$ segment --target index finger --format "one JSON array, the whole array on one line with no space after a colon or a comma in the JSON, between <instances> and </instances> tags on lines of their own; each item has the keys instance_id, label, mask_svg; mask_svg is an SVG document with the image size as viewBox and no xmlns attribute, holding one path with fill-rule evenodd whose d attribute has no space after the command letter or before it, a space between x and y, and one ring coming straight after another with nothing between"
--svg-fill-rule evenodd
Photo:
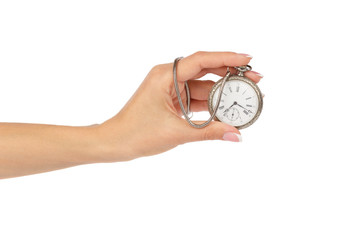
<instances>
[{"instance_id":1,"label":"index finger","mask_svg":"<svg viewBox=\"0 0 360 240\"><path fill-rule=\"evenodd\" d=\"M204 69L211 68L218 68L226 66L232 67L237 66L247 65L253 56L247 54L231 52L206 52L200 51L182 59L182 60L178 62L177 71L178 76L178 81L185 81L191 79L199 73Z\"/></svg>"}]
</instances>

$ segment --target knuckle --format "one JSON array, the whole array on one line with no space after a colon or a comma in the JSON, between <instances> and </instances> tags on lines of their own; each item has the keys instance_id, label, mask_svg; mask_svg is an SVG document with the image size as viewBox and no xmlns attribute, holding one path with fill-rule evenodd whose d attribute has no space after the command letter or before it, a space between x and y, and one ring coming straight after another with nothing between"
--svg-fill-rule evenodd
<instances>
[{"instance_id":1,"label":"knuckle","mask_svg":"<svg viewBox=\"0 0 360 240\"><path fill-rule=\"evenodd\" d=\"M151 70L150 72L153 74L159 74L161 72L162 68L161 64L157 65L155 65Z\"/></svg>"},{"instance_id":2,"label":"knuckle","mask_svg":"<svg viewBox=\"0 0 360 240\"><path fill-rule=\"evenodd\" d=\"M159 65L155 65L151 70L150 73L156 75L164 75L165 73L167 74L171 70L172 64L157 64Z\"/></svg>"},{"instance_id":3,"label":"knuckle","mask_svg":"<svg viewBox=\"0 0 360 240\"><path fill-rule=\"evenodd\" d=\"M166 70L169 64L159 64L155 65L152 69L152 70L157 71L163 71L165 68Z\"/></svg>"},{"instance_id":4,"label":"knuckle","mask_svg":"<svg viewBox=\"0 0 360 240\"><path fill-rule=\"evenodd\" d=\"M213 135L211 131L210 132L209 128L204 128L204 130L202 136L202 140L211 140L213 139Z\"/></svg>"},{"instance_id":5,"label":"knuckle","mask_svg":"<svg viewBox=\"0 0 360 240\"><path fill-rule=\"evenodd\" d=\"M163 82L162 80L166 79L168 77L169 73L168 69L166 64L158 64L160 65L155 65L150 71L146 79L148 80L146 81L152 81L154 80L156 82Z\"/></svg>"},{"instance_id":6,"label":"knuckle","mask_svg":"<svg viewBox=\"0 0 360 240\"><path fill-rule=\"evenodd\" d=\"M204 51L198 51L196 52L192 55L200 57L206 54L206 52Z\"/></svg>"},{"instance_id":7,"label":"knuckle","mask_svg":"<svg viewBox=\"0 0 360 240\"><path fill-rule=\"evenodd\" d=\"M211 80L207 80L203 81L206 82L204 83L210 86L213 86L211 85L215 84L215 82Z\"/></svg>"},{"instance_id":8,"label":"knuckle","mask_svg":"<svg viewBox=\"0 0 360 240\"><path fill-rule=\"evenodd\" d=\"M222 139L223 135L225 131L225 130L221 123L216 121L213 122L203 129L203 131L202 136L203 140L217 140Z\"/></svg>"}]
</instances>

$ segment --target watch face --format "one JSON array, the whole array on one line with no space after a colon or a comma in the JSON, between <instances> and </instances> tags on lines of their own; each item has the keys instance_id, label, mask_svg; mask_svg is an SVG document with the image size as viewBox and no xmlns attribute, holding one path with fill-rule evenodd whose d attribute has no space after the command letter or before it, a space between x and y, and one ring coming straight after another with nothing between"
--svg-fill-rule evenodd
<instances>
[{"instance_id":1,"label":"watch face","mask_svg":"<svg viewBox=\"0 0 360 240\"><path fill-rule=\"evenodd\" d=\"M252 124L258 117L261 111L262 107L262 99L260 91L258 87L250 80L243 77L233 76L226 82L222 94L221 99L216 115L217 120L239 128L244 128ZM211 107L209 106L211 114L216 105L220 88L220 80L214 87L210 94Z\"/></svg>"}]
</instances>

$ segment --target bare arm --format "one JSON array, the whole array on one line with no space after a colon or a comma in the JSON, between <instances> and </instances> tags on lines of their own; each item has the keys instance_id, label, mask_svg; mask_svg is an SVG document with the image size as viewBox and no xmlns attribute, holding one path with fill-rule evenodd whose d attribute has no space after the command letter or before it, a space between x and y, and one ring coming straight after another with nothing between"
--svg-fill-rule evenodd
<instances>
[{"instance_id":1,"label":"bare arm","mask_svg":"<svg viewBox=\"0 0 360 240\"><path fill-rule=\"evenodd\" d=\"M96 127L75 127L32 124L8 123L0 123L0 178L12 177L37 173L69 167L81 164L99 161L99 146L96 142Z\"/></svg>"}]
</instances>

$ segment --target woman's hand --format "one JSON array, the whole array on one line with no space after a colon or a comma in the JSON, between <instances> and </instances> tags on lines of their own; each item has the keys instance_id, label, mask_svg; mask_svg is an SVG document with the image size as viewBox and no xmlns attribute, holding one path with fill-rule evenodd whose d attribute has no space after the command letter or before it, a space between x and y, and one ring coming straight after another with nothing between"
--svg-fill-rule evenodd
<instances>
[{"instance_id":1,"label":"woman's hand","mask_svg":"<svg viewBox=\"0 0 360 240\"><path fill-rule=\"evenodd\" d=\"M206 140L227 140L236 142L241 141L241 136L238 130L234 127L218 121L214 121L205 128L197 129L190 126L182 117L173 82L173 63L156 65L149 73L138 89L120 112L114 117L97 127L98 135L101 141L103 152L102 161L114 161L129 160L140 157L157 154L168 150L186 142ZM221 76L225 75L228 66L236 66L247 65L252 57L246 54L239 54L232 52L198 52L178 61L177 74L182 98L184 105L186 96L184 89L184 82L188 80L191 96L191 111L195 112L202 111L207 111L208 107L207 101L209 92L215 82L196 80L210 72ZM252 70L244 74L257 83L263 76Z\"/></svg>"},{"instance_id":2,"label":"woman's hand","mask_svg":"<svg viewBox=\"0 0 360 240\"><path fill-rule=\"evenodd\" d=\"M11 123L0 123L0 178L6 178L44 172L89 163L102 162L123 161L164 152L180 144L193 141L220 139L234 141L241 141L239 131L235 128L226 124L215 121L203 129L196 129L192 127L181 117L179 105L173 84L172 63L157 66L153 68L133 96L118 114L102 124L84 127L58 126L54 125ZM185 99L184 82L188 81L191 94L191 111L207 111L207 96L214 82L194 80L209 73L213 73L224 76L227 66L238 66L248 64L251 58L249 55L229 52L199 52L181 60L178 64L178 79L183 103ZM263 76L255 72L246 72L246 76L256 82Z\"/></svg>"}]
</instances>

